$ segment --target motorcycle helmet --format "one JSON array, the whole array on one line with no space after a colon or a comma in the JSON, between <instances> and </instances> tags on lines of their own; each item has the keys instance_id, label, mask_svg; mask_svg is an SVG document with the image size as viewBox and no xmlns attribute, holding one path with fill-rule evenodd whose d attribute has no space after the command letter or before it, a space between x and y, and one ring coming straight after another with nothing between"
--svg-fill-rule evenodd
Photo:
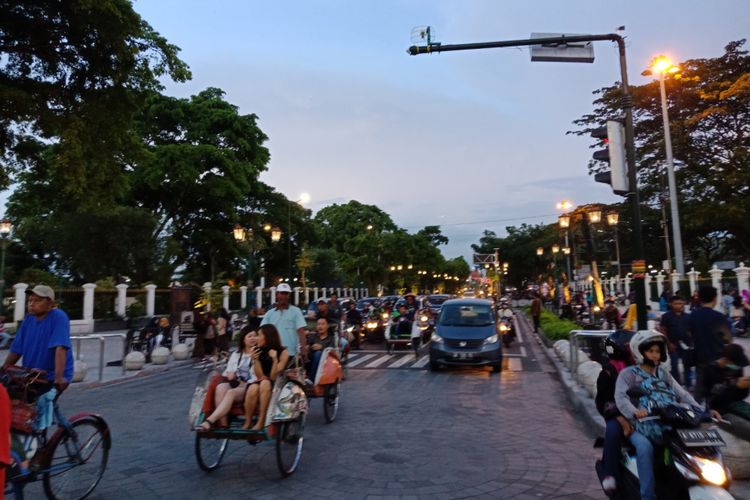
<instances>
[{"instance_id":1,"label":"motorcycle helmet","mask_svg":"<svg viewBox=\"0 0 750 500\"><path fill-rule=\"evenodd\" d=\"M666 337L658 331L652 330L641 330L634 335L630 341L630 349L636 363L641 364L649 361L644 358L644 352L656 343L661 345L661 353L660 362L664 364L667 360L667 344Z\"/></svg>"},{"instance_id":2,"label":"motorcycle helmet","mask_svg":"<svg viewBox=\"0 0 750 500\"><path fill-rule=\"evenodd\" d=\"M608 358L623 361L631 364L633 359L631 353L629 344L633 336L633 333L623 330L618 330L609 335L605 340L604 343Z\"/></svg>"}]
</instances>

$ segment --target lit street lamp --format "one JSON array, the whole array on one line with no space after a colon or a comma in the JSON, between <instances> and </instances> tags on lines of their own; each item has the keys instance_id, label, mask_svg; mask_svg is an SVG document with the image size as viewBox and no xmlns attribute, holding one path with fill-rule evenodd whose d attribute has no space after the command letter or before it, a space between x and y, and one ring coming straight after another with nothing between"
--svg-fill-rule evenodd
<instances>
[{"instance_id":1,"label":"lit street lamp","mask_svg":"<svg viewBox=\"0 0 750 500\"><path fill-rule=\"evenodd\" d=\"M601 222L602 213L600 209L596 208L592 208L594 209L589 210L587 214L588 216L589 222L593 223L597 223Z\"/></svg>"},{"instance_id":2,"label":"lit street lamp","mask_svg":"<svg viewBox=\"0 0 750 500\"><path fill-rule=\"evenodd\" d=\"M275 226L271 228L271 241L275 243L280 241L282 233L281 229Z\"/></svg>"},{"instance_id":3,"label":"lit street lamp","mask_svg":"<svg viewBox=\"0 0 750 500\"><path fill-rule=\"evenodd\" d=\"M569 237L571 217L566 213L558 217L560 228L565 230L565 248L569 248L567 252L564 252L566 256L566 262L567 280L569 284L572 278L570 253L569 244ZM570 211L573 207L573 203L568 200L564 200L556 204L557 209L566 212Z\"/></svg>"},{"instance_id":4,"label":"lit street lamp","mask_svg":"<svg viewBox=\"0 0 750 500\"><path fill-rule=\"evenodd\" d=\"M675 174L667 103L665 83L665 74L678 72L679 68L673 65L671 61L666 57L662 55L657 57L652 60L652 67L641 73L645 76L657 74L659 76L662 112L665 148L666 152L666 162L669 190L672 225L676 270L680 275L684 275L685 271L679 215Z\"/></svg>"},{"instance_id":5,"label":"lit street lamp","mask_svg":"<svg viewBox=\"0 0 750 500\"><path fill-rule=\"evenodd\" d=\"M1 253L0 262L0 313L4 313L5 272L5 261L6 251L9 244L9 236L13 227L10 221L5 217L0 223L0 249Z\"/></svg>"},{"instance_id":6,"label":"lit street lamp","mask_svg":"<svg viewBox=\"0 0 750 500\"><path fill-rule=\"evenodd\" d=\"M538 256L542 256L544 252L544 248L542 247L538 247L536 250L537 257Z\"/></svg>"}]
</instances>

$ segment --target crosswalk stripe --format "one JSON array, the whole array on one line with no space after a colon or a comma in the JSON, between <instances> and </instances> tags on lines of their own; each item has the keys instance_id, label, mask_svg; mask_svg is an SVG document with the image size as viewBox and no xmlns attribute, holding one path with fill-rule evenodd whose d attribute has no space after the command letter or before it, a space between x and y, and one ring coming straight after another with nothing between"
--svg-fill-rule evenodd
<instances>
[{"instance_id":1,"label":"crosswalk stripe","mask_svg":"<svg viewBox=\"0 0 750 500\"><path fill-rule=\"evenodd\" d=\"M508 362L509 371L518 372L522 371L522 362L520 358L510 358L509 357Z\"/></svg>"},{"instance_id":2,"label":"crosswalk stripe","mask_svg":"<svg viewBox=\"0 0 750 500\"><path fill-rule=\"evenodd\" d=\"M349 367L353 367L358 365L362 363L367 360L376 356L375 354L366 354L352 362L349 362L348 365Z\"/></svg>"},{"instance_id":3,"label":"crosswalk stripe","mask_svg":"<svg viewBox=\"0 0 750 500\"><path fill-rule=\"evenodd\" d=\"M414 361L414 357L412 355L408 354L409 355L401 355L400 359L388 366L388 368L397 368L402 366L410 362L410 361Z\"/></svg>"},{"instance_id":4,"label":"crosswalk stripe","mask_svg":"<svg viewBox=\"0 0 750 500\"><path fill-rule=\"evenodd\" d=\"M393 358L392 354L379 357L372 362L365 366L365 368L373 368L378 366Z\"/></svg>"},{"instance_id":5,"label":"crosswalk stripe","mask_svg":"<svg viewBox=\"0 0 750 500\"><path fill-rule=\"evenodd\" d=\"M429 361L429 356L423 356L423 357L413 364L410 368L421 368L425 366Z\"/></svg>"}]
</instances>

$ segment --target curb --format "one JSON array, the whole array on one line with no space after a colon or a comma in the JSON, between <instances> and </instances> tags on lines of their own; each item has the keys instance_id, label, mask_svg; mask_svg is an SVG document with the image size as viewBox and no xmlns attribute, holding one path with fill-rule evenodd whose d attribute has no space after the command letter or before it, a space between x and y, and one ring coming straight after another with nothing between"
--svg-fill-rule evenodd
<instances>
[{"instance_id":1,"label":"curb","mask_svg":"<svg viewBox=\"0 0 750 500\"><path fill-rule=\"evenodd\" d=\"M69 390L74 390L78 389L83 390L108 386L126 382L132 380L136 380L172 370L181 369L187 366L192 366L194 362L190 359L187 360L175 361L171 364L151 366L151 367L142 369L131 375L122 375L108 380L85 382L78 382L70 385Z\"/></svg>"}]
</instances>

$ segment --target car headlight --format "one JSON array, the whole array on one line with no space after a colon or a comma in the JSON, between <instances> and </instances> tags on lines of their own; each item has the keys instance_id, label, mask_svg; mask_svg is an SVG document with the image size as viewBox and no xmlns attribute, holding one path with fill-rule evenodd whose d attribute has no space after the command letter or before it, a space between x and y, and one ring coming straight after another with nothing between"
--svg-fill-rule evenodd
<instances>
[{"instance_id":1,"label":"car headlight","mask_svg":"<svg viewBox=\"0 0 750 500\"><path fill-rule=\"evenodd\" d=\"M367 328L369 329L373 329L377 328L378 324L377 322L368 322L367 324Z\"/></svg>"},{"instance_id":2,"label":"car headlight","mask_svg":"<svg viewBox=\"0 0 750 500\"><path fill-rule=\"evenodd\" d=\"M726 472L722 464L713 460L696 457L692 457L694 462L698 467L703 478L708 482L715 485L720 486L724 485L727 480Z\"/></svg>"},{"instance_id":3,"label":"car headlight","mask_svg":"<svg viewBox=\"0 0 750 500\"><path fill-rule=\"evenodd\" d=\"M435 333L432 333L431 337L431 341L435 343L442 343L443 341L442 337L441 337Z\"/></svg>"},{"instance_id":4,"label":"car headlight","mask_svg":"<svg viewBox=\"0 0 750 500\"><path fill-rule=\"evenodd\" d=\"M382 313L381 317L383 320L387 320L388 318L388 314L386 313Z\"/></svg>"},{"instance_id":5,"label":"car headlight","mask_svg":"<svg viewBox=\"0 0 750 500\"><path fill-rule=\"evenodd\" d=\"M420 321L423 322L427 322L429 320L428 316L424 315L423 314L420 318Z\"/></svg>"},{"instance_id":6,"label":"car headlight","mask_svg":"<svg viewBox=\"0 0 750 500\"><path fill-rule=\"evenodd\" d=\"M492 344L498 342L498 336L497 334L493 334L492 336L487 337L484 341L484 345Z\"/></svg>"}]
</instances>

